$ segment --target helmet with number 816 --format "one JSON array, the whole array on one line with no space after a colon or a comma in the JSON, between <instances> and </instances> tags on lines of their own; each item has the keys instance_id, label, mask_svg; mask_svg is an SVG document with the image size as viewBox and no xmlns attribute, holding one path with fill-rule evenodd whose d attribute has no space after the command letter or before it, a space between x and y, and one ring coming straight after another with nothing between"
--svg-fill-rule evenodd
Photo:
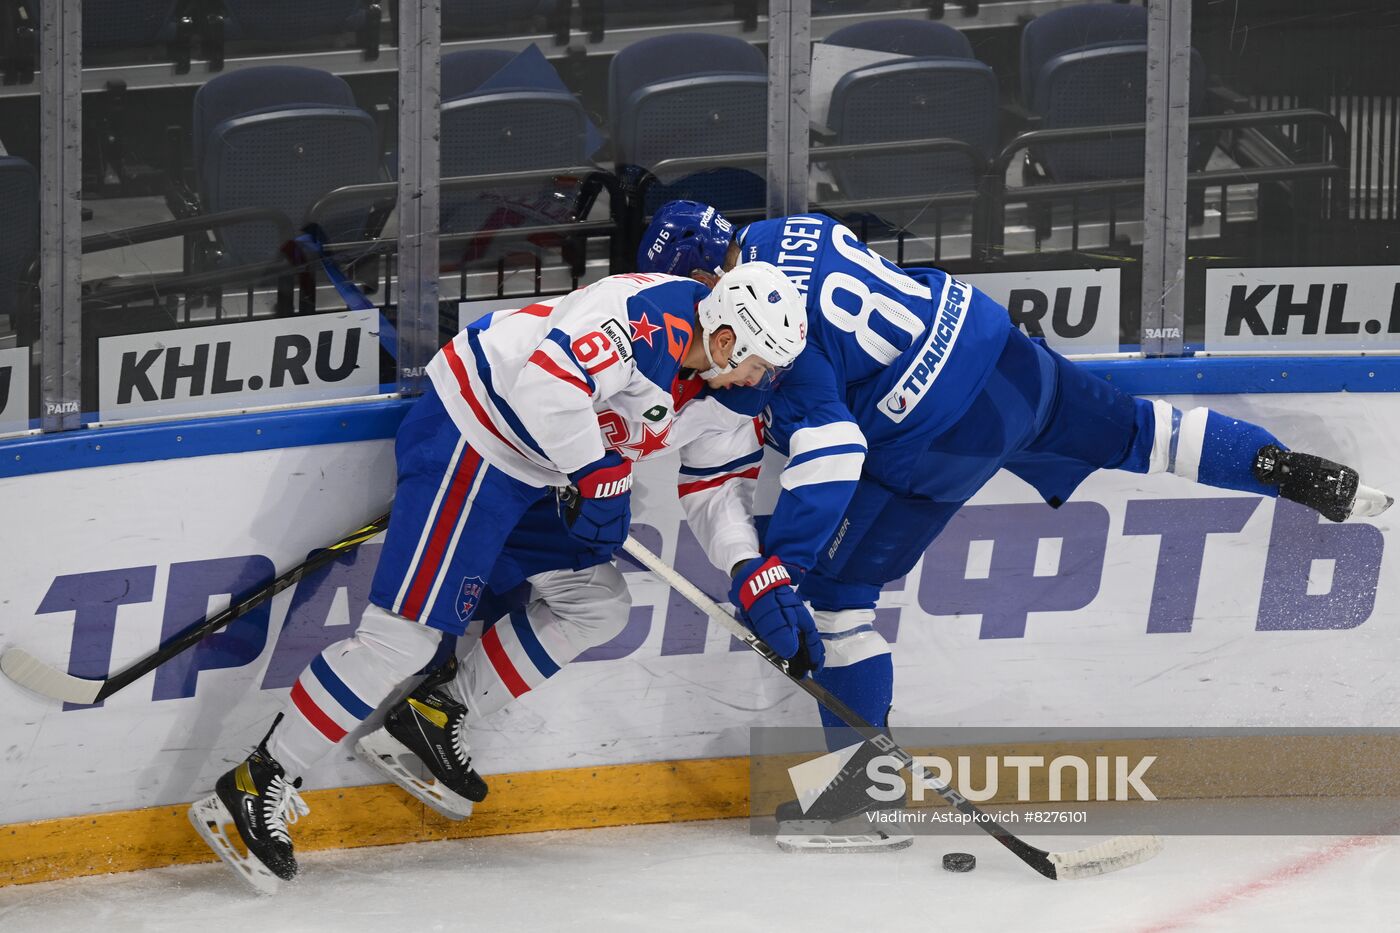
<instances>
[{"instance_id":1,"label":"helmet with number 816","mask_svg":"<svg viewBox=\"0 0 1400 933\"><path fill-rule=\"evenodd\" d=\"M723 326L731 327L735 336L735 345L726 366L716 366L705 341L705 352L712 368L701 376L708 379L734 368L751 355L756 355L779 370L789 367L805 346L807 329L805 303L799 291L777 267L765 262L748 262L723 275L716 286L698 305L699 323L710 335Z\"/></svg>"},{"instance_id":2,"label":"helmet with number 816","mask_svg":"<svg viewBox=\"0 0 1400 933\"><path fill-rule=\"evenodd\" d=\"M642 239L637 256L637 271L644 273L661 273L685 276L697 269L709 272L719 272L733 236L733 227L714 207L694 201L677 200L666 203L658 210Z\"/></svg>"}]
</instances>

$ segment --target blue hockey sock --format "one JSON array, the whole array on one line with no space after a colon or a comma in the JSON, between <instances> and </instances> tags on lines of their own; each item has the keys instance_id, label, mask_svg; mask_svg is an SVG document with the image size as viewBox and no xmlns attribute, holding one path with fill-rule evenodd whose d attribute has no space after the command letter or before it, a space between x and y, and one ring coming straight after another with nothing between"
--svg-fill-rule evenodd
<instances>
[{"instance_id":1,"label":"blue hockey sock","mask_svg":"<svg viewBox=\"0 0 1400 933\"><path fill-rule=\"evenodd\" d=\"M1121 468L1144 473L1170 472L1201 484L1273 497L1277 495L1277 487L1261 483L1253 474L1253 464L1259 449L1271 444L1287 450L1271 433L1258 425L1228 417L1204 407L1194 408L1184 413L1163 401L1137 400L1137 431L1134 443Z\"/></svg>"},{"instance_id":2,"label":"blue hockey sock","mask_svg":"<svg viewBox=\"0 0 1400 933\"><path fill-rule=\"evenodd\" d=\"M826 650L826 665L814 676L817 682L833 693L873 726L885 729L892 699L893 671L889 645L874 627L874 609L817 610L813 615ZM822 723L827 729L827 746L834 751L856 740L840 719L823 707L820 711Z\"/></svg>"},{"instance_id":3,"label":"blue hockey sock","mask_svg":"<svg viewBox=\"0 0 1400 933\"><path fill-rule=\"evenodd\" d=\"M893 673L891 656L887 653L846 666L840 667L827 666L815 675L816 681L835 694L870 724L881 729L886 728L892 697ZM859 736L844 728L845 723L824 707L820 707L822 725L828 729L827 742L829 750L835 750L859 740Z\"/></svg>"},{"instance_id":4,"label":"blue hockey sock","mask_svg":"<svg viewBox=\"0 0 1400 933\"><path fill-rule=\"evenodd\" d=\"M1278 486L1262 484L1254 475L1253 466L1258 451L1263 447L1271 444L1287 450L1272 434L1263 428L1248 422L1236 420L1207 409L1195 409L1187 416L1206 411L1204 435L1196 478L1202 484L1274 497L1278 495Z\"/></svg>"}]
</instances>

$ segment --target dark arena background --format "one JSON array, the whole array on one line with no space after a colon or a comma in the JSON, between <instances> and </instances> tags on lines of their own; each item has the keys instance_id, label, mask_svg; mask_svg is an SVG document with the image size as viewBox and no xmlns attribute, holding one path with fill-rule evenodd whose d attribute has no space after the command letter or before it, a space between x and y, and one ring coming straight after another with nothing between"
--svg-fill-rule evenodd
<instances>
[{"instance_id":1,"label":"dark arena background","mask_svg":"<svg viewBox=\"0 0 1400 933\"><path fill-rule=\"evenodd\" d=\"M775 845L774 803L824 766L761 769L755 727L818 727L816 704L665 574L619 551L627 593L615 635L471 729L471 759L492 790L466 821L446 820L354 755L352 741L381 723L373 714L300 787L311 812L291 826L302 871L273 898L258 898L215 859L186 813L257 745L324 649L357 631L385 539L374 521L396 498L395 432L428 385L428 361L473 321L546 304L610 276L635 273L649 223L667 201L708 203L737 229L769 217L832 217L894 269L939 269L989 295L1023 332L1125 393L1256 423L1394 496L1400 476L1400 12L1395 0L686 0L0 0L0 653L0 928L171 930L226 924L273 930L467 929L894 930L1380 930L1395 926L1400 745L1400 558L1394 512L1334 525L1296 502L1137 473L1098 471L1055 509L1015 475L997 472L880 598L869 629L894 647L892 728L959 729L953 746L907 741L912 755L1155 758L1143 779L1156 799L1117 800L1103 776L1085 801L1154 846L1122 867L1101 849L1103 878L1050 885L978 827L861 859ZM636 467L631 535L711 598L731 592L675 494L680 459L667 455ZM1014 771L953 782L978 807L1011 815L1062 802L1053 768L1017 788ZM1110 834L1022 819L1004 825L1034 848L1087 851ZM761 532L784 488L782 454L767 450L752 505ZM155 653L158 661L102 695L35 692L35 683L99 684ZM879 317L862 301L838 312L851 332ZM497 636L478 612L457 653ZM172 645L232 604L231 622ZM277 593L243 601L312 557ZM932 792L909 812L949 808ZM467 616L482 593L464 581Z\"/></svg>"}]
</instances>

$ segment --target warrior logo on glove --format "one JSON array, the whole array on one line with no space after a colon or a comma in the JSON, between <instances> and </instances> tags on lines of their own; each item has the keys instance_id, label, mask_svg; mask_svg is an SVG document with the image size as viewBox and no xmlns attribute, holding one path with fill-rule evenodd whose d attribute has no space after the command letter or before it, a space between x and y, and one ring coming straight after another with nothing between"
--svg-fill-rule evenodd
<instances>
[{"instance_id":1,"label":"warrior logo on glove","mask_svg":"<svg viewBox=\"0 0 1400 933\"><path fill-rule=\"evenodd\" d=\"M791 578L786 567L774 556L767 564L746 581L741 597L745 610L752 609L753 602L778 586L791 585Z\"/></svg>"}]
</instances>

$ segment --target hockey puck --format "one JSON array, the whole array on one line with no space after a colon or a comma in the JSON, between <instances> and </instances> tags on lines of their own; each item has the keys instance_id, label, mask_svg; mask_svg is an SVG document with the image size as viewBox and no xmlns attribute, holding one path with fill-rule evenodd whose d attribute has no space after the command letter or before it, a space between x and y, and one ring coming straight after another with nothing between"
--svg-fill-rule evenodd
<instances>
[{"instance_id":1,"label":"hockey puck","mask_svg":"<svg viewBox=\"0 0 1400 933\"><path fill-rule=\"evenodd\" d=\"M955 872L969 872L975 868L976 860L974 856L968 853L952 852L944 855L942 862L944 870Z\"/></svg>"}]
</instances>

